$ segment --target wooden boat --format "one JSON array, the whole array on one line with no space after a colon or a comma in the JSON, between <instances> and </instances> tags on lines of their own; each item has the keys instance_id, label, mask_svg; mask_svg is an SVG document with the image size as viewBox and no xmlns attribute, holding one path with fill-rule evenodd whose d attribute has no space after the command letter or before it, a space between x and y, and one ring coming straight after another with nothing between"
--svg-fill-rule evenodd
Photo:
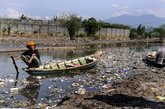
<instances>
[{"instance_id":1,"label":"wooden boat","mask_svg":"<svg viewBox=\"0 0 165 109\"><path fill-rule=\"evenodd\" d=\"M156 63L156 56L157 52L155 51L151 51L153 52L148 52L146 56L145 60L147 64L152 65L156 67L164 67L165 65L165 58L162 64L160 64Z\"/></svg>"},{"instance_id":2,"label":"wooden boat","mask_svg":"<svg viewBox=\"0 0 165 109\"><path fill-rule=\"evenodd\" d=\"M83 69L89 68L95 66L101 56L102 56L103 52L102 51L98 51L100 52L97 52L94 54L87 56L81 57L71 60L70 60L63 62L51 62L45 65L42 65L37 68L29 68L23 69L30 74L34 75L38 75L47 74L51 73L51 74L59 72L64 72Z\"/></svg>"}]
</instances>

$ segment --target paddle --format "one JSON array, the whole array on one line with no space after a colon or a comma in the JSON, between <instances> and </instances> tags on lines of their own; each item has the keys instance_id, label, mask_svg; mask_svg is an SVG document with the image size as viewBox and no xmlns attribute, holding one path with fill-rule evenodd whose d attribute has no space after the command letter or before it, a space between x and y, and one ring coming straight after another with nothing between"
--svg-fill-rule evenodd
<instances>
[{"instance_id":1,"label":"paddle","mask_svg":"<svg viewBox=\"0 0 165 109\"><path fill-rule=\"evenodd\" d=\"M16 64L15 60L13 56L11 56L13 63L17 73L15 82L14 87L16 87L17 82L19 73L18 68Z\"/></svg>"},{"instance_id":2,"label":"paddle","mask_svg":"<svg viewBox=\"0 0 165 109\"><path fill-rule=\"evenodd\" d=\"M18 68L16 64L15 60L13 56L11 56L13 63L17 72L18 73L19 73Z\"/></svg>"}]
</instances>

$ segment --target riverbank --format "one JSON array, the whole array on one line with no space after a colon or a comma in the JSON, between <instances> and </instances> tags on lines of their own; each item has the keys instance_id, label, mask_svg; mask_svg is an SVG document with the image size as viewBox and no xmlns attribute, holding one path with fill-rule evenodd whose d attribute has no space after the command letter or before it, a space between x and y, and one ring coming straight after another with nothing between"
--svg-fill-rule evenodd
<instances>
[{"instance_id":1,"label":"riverbank","mask_svg":"<svg viewBox=\"0 0 165 109\"><path fill-rule=\"evenodd\" d=\"M158 39L154 38L155 39L137 40L127 40L123 41L107 40L98 40L82 38L78 38L75 40L69 40L69 38L65 37L60 37L56 38L50 37L44 37L40 38L36 37L22 37L18 36L16 37L8 36L2 37L1 35L0 40L1 44L0 45L0 53L5 52L17 52L26 50L26 49L25 45L27 41L32 40L36 41L38 46L38 49L41 50L59 50L70 49L75 50L73 49L90 48L99 48L109 46L107 47L114 46L119 46L117 47L124 46L128 46L139 44L154 43L158 43L162 42Z\"/></svg>"}]
</instances>

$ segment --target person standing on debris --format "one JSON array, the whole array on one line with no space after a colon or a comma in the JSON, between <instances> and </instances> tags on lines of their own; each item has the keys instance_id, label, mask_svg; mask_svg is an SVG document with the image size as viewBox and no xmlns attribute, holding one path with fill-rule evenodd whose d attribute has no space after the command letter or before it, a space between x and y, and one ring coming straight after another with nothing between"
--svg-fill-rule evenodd
<instances>
[{"instance_id":1,"label":"person standing on debris","mask_svg":"<svg viewBox=\"0 0 165 109\"><path fill-rule=\"evenodd\" d=\"M18 60L20 57L28 66L28 68L34 68L39 67L40 63L41 65L40 55L37 49L36 48L36 42L32 41L30 41L26 43L26 47L29 49L24 52L19 56L18 56L16 60Z\"/></svg>"},{"instance_id":2,"label":"person standing on debris","mask_svg":"<svg viewBox=\"0 0 165 109\"><path fill-rule=\"evenodd\" d=\"M159 64L163 64L163 61L165 57L165 48L163 47L162 47L157 50L156 59L156 63Z\"/></svg>"}]
</instances>

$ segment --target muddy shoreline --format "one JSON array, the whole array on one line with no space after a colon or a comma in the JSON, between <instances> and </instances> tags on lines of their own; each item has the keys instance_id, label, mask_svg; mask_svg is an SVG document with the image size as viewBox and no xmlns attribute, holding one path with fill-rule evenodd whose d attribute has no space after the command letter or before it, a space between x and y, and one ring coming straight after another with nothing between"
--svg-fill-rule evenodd
<instances>
[{"instance_id":1,"label":"muddy shoreline","mask_svg":"<svg viewBox=\"0 0 165 109\"><path fill-rule=\"evenodd\" d=\"M73 49L90 48L94 48L111 47L118 47L127 46L150 43L161 43L161 40L157 39L139 40L132 40L122 41L104 40L95 40L89 39L89 40L81 38L77 38L76 40L72 40L72 41L67 38L60 38L58 39L50 37L49 38L45 38L29 37L19 37L21 36L14 37L10 36L2 37L1 35L0 39L1 45L5 46L0 48L0 53L5 52L17 52L26 50L26 49L25 45L27 41L32 40L36 41L38 46L38 49L41 50L63 50L70 49L75 50Z\"/></svg>"}]
</instances>

